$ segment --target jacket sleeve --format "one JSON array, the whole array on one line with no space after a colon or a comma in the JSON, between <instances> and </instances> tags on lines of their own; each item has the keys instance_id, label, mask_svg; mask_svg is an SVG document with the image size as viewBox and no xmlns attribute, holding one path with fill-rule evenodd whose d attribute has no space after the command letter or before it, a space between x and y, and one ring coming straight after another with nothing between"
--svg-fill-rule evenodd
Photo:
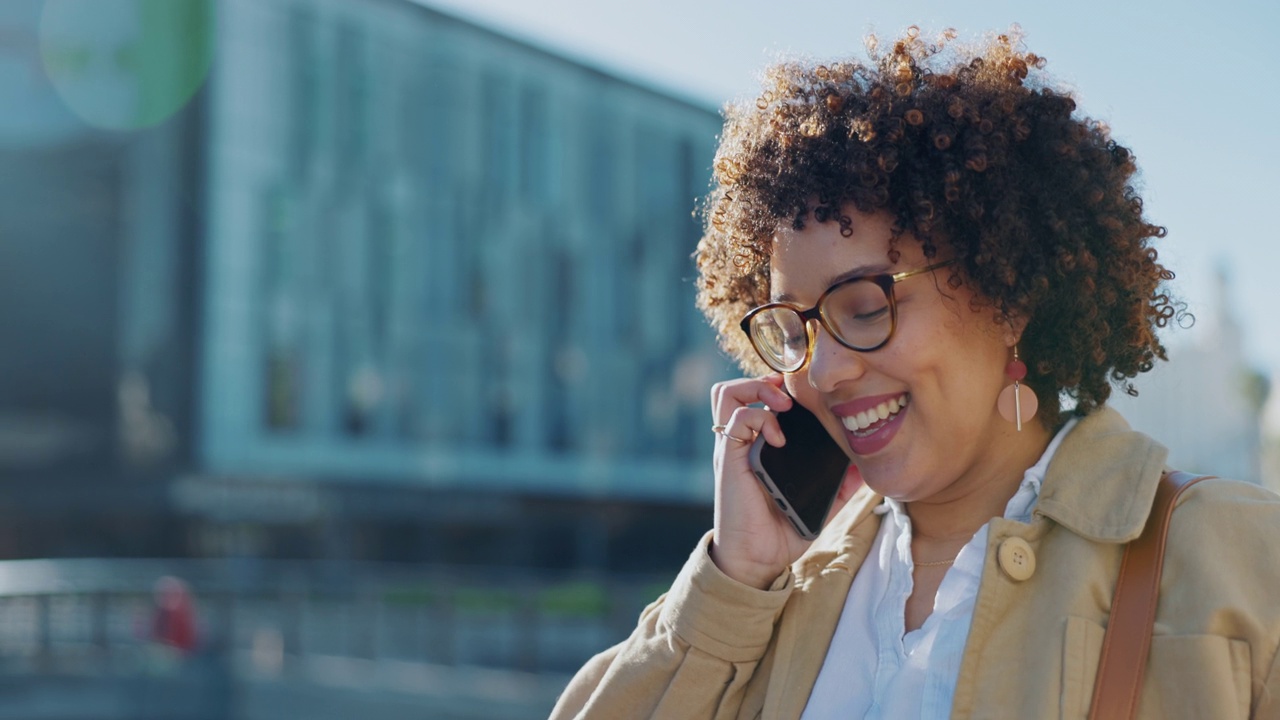
<instances>
[{"instance_id":1,"label":"jacket sleeve","mask_svg":"<svg viewBox=\"0 0 1280 720\"><path fill-rule=\"evenodd\" d=\"M746 688L770 642L778 618L791 593L794 577L789 569L767 590L759 590L734 581L722 573L709 558L710 532L687 561L670 590L643 611L637 628L627 640L591 659L572 679L551 713L551 720L644 718L726 720L736 718Z\"/></svg>"}]
</instances>

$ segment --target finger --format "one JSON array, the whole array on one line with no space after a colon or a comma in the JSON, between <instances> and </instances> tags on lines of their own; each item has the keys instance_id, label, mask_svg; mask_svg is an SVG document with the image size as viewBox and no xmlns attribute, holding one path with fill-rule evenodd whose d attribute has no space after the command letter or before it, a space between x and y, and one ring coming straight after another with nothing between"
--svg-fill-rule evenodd
<instances>
[{"instance_id":1,"label":"finger","mask_svg":"<svg viewBox=\"0 0 1280 720\"><path fill-rule=\"evenodd\" d=\"M784 376L778 372L769 375L753 378L739 378L718 382L712 385L710 392L711 405L713 409L720 406L724 399L726 390L756 383L765 382L777 388L782 389L784 382Z\"/></svg>"},{"instance_id":2,"label":"finger","mask_svg":"<svg viewBox=\"0 0 1280 720\"><path fill-rule=\"evenodd\" d=\"M847 501L865 484L860 472L856 464L850 463L837 493L837 501L842 504Z\"/></svg>"},{"instance_id":3,"label":"finger","mask_svg":"<svg viewBox=\"0 0 1280 720\"><path fill-rule=\"evenodd\" d=\"M761 402L774 411L784 411L790 408L791 398L777 385L765 379L747 379L725 382L718 385L712 412L715 424L728 424L729 419L738 408Z\"/></svg>"},{"instance_id":4,"label":"finger","mask_svg":"<svg viewBox=\"0 0 1280 720\"><path fill-rule=\"evenodd\" d=\"M786 442L775 414L767 409L740 405L735 411L721 433L729 443L750 446L755 440L758 434L763 433L767 443L779 448Z\"/></svg>"},{"instance_id":5,"label":"finger","mask_svg":"<svg viewBox=\"0 0 1280 720\"><path fill-rule=\"evenodd\" d=\"M757 431L746 418L731 416L726 423L716 425L712 428L718 435L717 442L723 450L741 445L751 445L755 439Z\"/></svg>"},{"instance_id":6,"label":"finger","mask_svg":"<svg viewBox=\"0 0 1280 720\"><path fill-rule=\"evenodd\" d=\"M839 513L857 491L865 484L859 470L855 464L850 462L827 517L827 523Z\"/></svg>"}]
</instances>

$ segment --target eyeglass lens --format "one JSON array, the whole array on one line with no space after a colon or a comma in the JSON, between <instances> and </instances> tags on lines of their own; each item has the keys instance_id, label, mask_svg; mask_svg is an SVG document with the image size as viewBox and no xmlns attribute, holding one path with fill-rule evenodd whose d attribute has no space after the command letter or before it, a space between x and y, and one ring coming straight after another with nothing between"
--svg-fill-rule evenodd
<instances>
[{"instance_id":1,"label":"eyeglass lens","mask_svg":"<svg viewBox=\"0 0 1280 720\"><path fill-rule=\"evenodd\" d=\"M888 338L893 326L890 304L885 290L871 279L861 279L836 287L823 300L819 311L829 329L842 343L855 349L871 349L883 344ZM803 363L807 354L809 338L803 319L797 310L784 306L775 306L758 312L751 320L751 338L757 350L774 369L785 372L797 370Z\"/></svg>"}]
</instances>

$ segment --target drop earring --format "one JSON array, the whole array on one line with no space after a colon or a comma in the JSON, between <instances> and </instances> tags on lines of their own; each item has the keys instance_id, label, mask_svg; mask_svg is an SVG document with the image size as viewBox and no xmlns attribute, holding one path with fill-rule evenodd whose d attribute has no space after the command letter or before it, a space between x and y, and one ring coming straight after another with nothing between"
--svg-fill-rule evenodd
<instances>
[{"instance_id":1,"label":"drop earring","mask_svg":"<svg viewBox=\"0 0 1280 720\"><path fill-rule=\"evenodd\" d=\"M1005 387L998 396L997 409L1002 418L1015 424L1017 431L1021 431L1024 422L1029 422L1035 415L1038 409L1038 399L1033 390L1020 382L1026 377L1027 371L1026 365L1019 359L1018 349L1016 344L1013 349L1013 360L1006 365L1005 374L1012 380L1012 384Z\"/></svg>"}]
</instances>

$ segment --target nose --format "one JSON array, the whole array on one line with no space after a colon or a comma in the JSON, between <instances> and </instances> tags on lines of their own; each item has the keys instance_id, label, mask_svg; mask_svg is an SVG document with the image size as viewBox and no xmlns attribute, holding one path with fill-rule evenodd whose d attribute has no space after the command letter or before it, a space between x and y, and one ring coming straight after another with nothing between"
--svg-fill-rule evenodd
<instances>
[{"instance_id":1,"label":"nose","mask_svg":"<svg viewBox=\"0 0 1280 720\"><path fill-rule=\"evenodd\" d=\"M830 392L843 382L861 377L866 371L865 360L860 352L849 349L838 342L815 320L810 322L810 333L812 346L809 361L807 365L808 384L820 392Z\"/></svg>"}]
</instances>

